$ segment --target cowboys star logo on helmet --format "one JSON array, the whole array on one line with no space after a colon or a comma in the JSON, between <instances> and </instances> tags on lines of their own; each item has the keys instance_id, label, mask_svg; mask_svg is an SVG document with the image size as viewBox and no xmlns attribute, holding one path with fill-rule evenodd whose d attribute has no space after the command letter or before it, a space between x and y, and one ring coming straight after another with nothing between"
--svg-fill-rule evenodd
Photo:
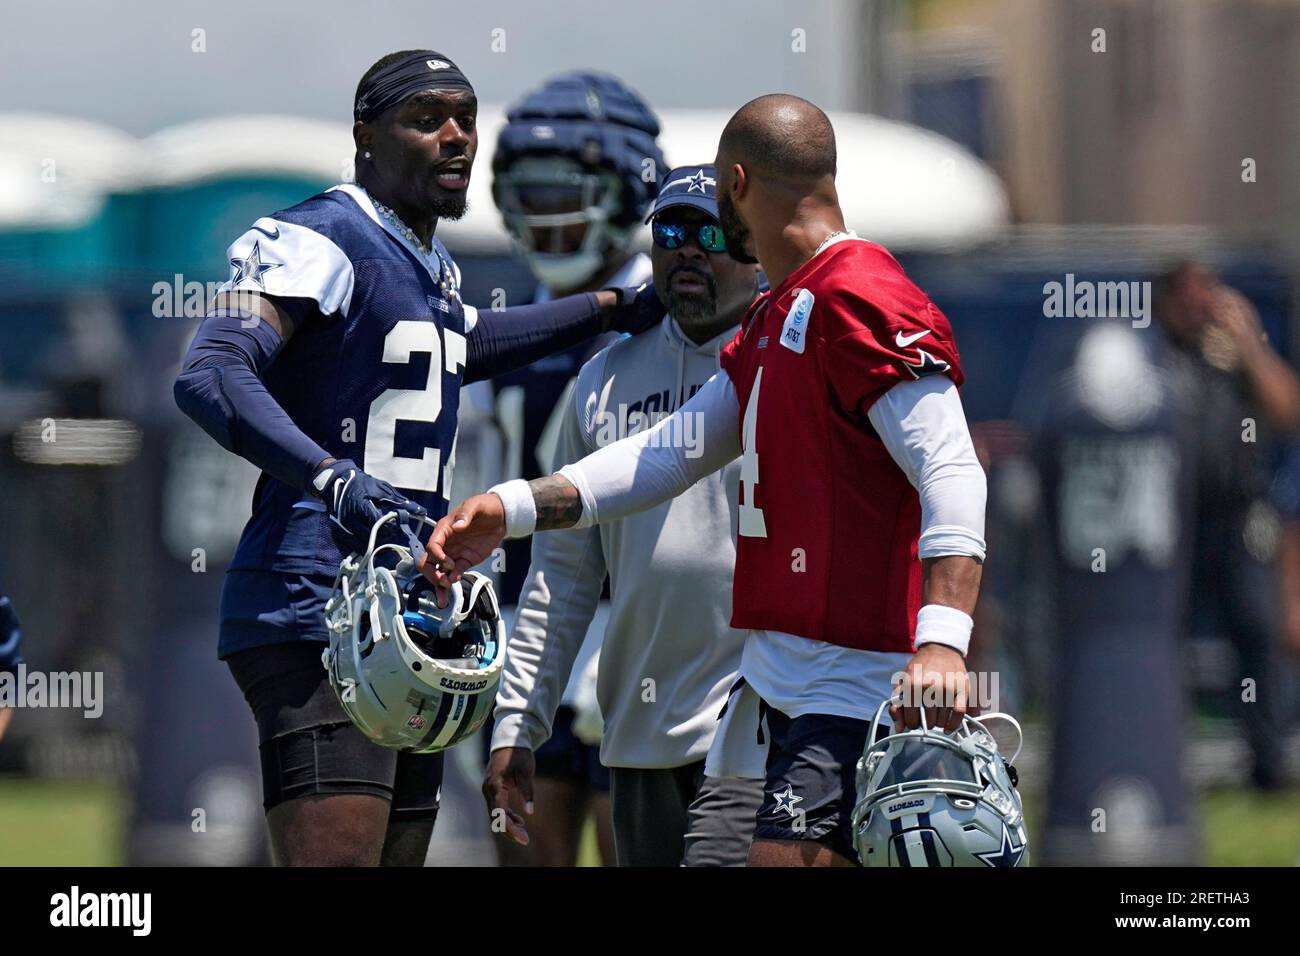
<instances>
[{"instance_id":1,"label":"cowboys star logo on helmet","mask_svg":"<svg viewBox=\"0 0 1300 956\"><path fill-rule=\"evenodd\" d=\"M480 729L492 709L504 662L505 628L490 579L469 571L453 587L446 609L438 609L432 587L416 570L413 555L424 548L405 521L434 526L431 518L389 512L373 526L365 553L351 555L342 562L325 610L331 641L321 658L344 711L369 738L384 746L408 752L431 753L449 748ZM381 528L396 521L408 537L408 544L378 543Z\"/></svg>"},{"instance_id":2,"label":"cowboys star logo on helmet","mask_svg":"<svg viewBox=\"0 0 1300 956\"><path fill-rule=\"evenodd\" d=\"M951 734L925 727L923 713L921 728L876 739L881 717L891 700L882 702L873 720L864 753L857 765L857 802L852 815L855 848L863 865L874 867L989 866L1024 866L1028 859L1026 830L1012 762L1019 753L1019 743L1011 761L1005 760L984 723L993 719L1006 720L1022 737L1018 721L1002 712L963 718L961 726Z\"/></svg>"}]
</instances>

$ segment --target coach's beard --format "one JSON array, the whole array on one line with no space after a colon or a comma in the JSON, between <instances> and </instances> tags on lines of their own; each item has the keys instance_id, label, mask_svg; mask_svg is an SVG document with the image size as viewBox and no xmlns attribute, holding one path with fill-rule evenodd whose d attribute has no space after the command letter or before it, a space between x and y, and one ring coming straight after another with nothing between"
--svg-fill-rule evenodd
<instances>
[{"instance_id":1,"label":"coach's beard","mask_svg":"<svg viewBox=\"0 0 1300 956\"><path fill-rule=\"evenodd\" d=\"M716 281L713 277L692 268L680 267L669 276L670 286L668 292L667 313L683 327L706 324L714 319L717 309L717 290ZM671 287L672 278L680 272L687 272L700 278L706 285L708 291L699 293L684 293L675 291Z\"/></svg>"},{"instance_id":2,"label":"coach's beard","mask_svg":"<svg viewBox=\"0 0 1300 956\"><path fill-rule=\"evenodd\" d=\"M720 223L725 237L727 254L735 261L746 264L756 264L759 260L745 252L745 248L750 244L751 234L740 218L728 194L723 193L717 197Z\"/></svg>"}]
</instances>

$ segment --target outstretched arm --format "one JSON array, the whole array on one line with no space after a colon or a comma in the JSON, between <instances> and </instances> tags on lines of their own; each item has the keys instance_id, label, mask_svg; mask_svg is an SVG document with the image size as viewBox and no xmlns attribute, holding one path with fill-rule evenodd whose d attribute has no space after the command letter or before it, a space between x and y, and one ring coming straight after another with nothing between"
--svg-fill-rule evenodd
<instances>
[{"instance_id":1,"label":"outstretched arm","mask_svg":"<svg viewBox=\"0 0 1300 956\"><path fill-rule=\"evenodd\" d=\"M467 336L465 384L492 378L531 364L539 359L575 346L599 334L610 331L637 334L662 319L664 311L651 283L644 283L636 288L612 289L574 295L541 303L516 306L499 311L477 311L474 325Z\"/></svg>"},{"instance_id":2,"label":"outstretched arm","mask_svg":"<svg viewBox=\"0 0 1300 956\"><path fill-rule=\"evenodd\" d=\"M351 460L337 460L297 426L264 385L262 378L294 329L295 317L307 308L304 300L241 295L239 307L231 307L222 293L198 329L173 388L177 405L222 446L291 487L320 497L331 519L363 540L383 512L397 508L421 515L425 509L390 486L365 474Z\"/></svg>"},{"instance_id":3,"label":"outstretched arm","mask_svg":"<svg viewBox=\"0 0 1300 956\"><path fill-rule=\"evenodd\" d=\"M439 522L429 541L423 572L436 585L443 586L457 579L466 570L486 559L505 537L523 537L536 531L585 526L626 517L679 495L699 479L719 469L739 455L739 406L735 389L725 372L719 372L687 403L652 428L610 444L553 475L528 482L516 479L466 500Z\"/></svg>"}]
</instances>

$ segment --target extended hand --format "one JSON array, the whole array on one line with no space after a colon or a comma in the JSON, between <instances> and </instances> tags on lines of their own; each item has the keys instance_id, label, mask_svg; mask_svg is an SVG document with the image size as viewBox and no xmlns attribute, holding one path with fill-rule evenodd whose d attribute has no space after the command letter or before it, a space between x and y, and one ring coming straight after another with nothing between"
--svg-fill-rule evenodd
<instances>
[{"instance_id":1,"label":"extended hand","mask_svg":"<svg viewBox=\"0 0 1300 956\"><path fill-rule=\"evenodd\" d=\"M426 553L416 562L422 573L437 589L440 601L445 599L450 584L459 580L463 573L488 558L505 538L506 530L504 507L497 494L486 493L470 497L438 522L426 546Z\"/></svg>"}]
</instances>

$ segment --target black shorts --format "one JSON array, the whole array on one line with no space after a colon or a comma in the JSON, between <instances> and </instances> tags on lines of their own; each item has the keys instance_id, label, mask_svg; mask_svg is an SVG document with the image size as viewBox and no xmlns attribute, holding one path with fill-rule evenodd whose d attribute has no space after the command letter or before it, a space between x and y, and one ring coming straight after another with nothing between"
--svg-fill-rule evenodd
<instances>
[{"instance_id":1,"label":"black shorts","mask_svg":"<svg viewBox=\"0 0 1300 956\"><path fill-rule=\"evenodd\" d=\"M576 711L565 704L557 708L550 737L535 750L536 775L574 781L597 792L608 792L610 788L610 770L599 761L600 746L583 743L574 733L572 729Z\"/></svg>"},{"instance_id":2,"label":"black shorts","mask_svg":"<svg viewBox=\"0 0 1300 956\"><path fill-rule=\"evenodd\" d=\"M375 744L347 717L330 685L320 657L325 645L311 640L254 647L228 655L226 661L252 712L258 727L265 811L291 799L313 794L371 794L391 801L391 816L407 819L436 818L442 781L444 754L407 754Z\"/></svg>"},{"instance_id":3,"label":"black shorts","mask_svg":"<svg viewBox=\"0 0 1300 956\"><path fill-rule=\"evenodd\" d=\"M766 726L771 736L768 754L763 802L756 817L754 839L818 841L856 864L858 857L853 846L851 816L856 799L856 763L862 756L871 722L847 717L813 714L792 718L773 708L765 708Z\"/></svg>"}]
</instances>

